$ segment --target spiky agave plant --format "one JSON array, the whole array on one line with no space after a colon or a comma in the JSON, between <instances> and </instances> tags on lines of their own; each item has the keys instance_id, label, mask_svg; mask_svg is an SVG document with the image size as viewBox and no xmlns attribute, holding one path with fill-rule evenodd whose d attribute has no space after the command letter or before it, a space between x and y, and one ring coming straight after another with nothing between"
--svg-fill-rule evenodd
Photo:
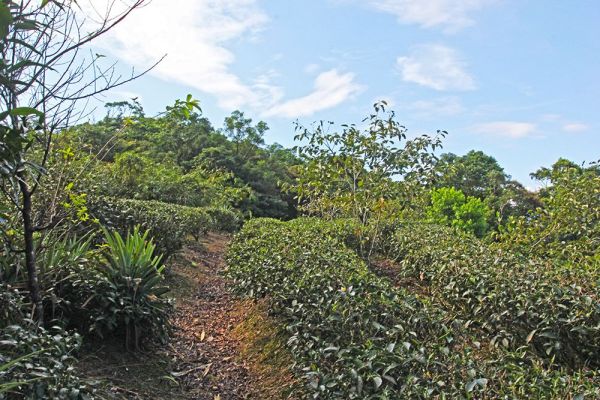
<instances>
[{"instance_id":1,"label":"spiky agave plant","mask_svg":"<svg viewBox=\"0 0 600 400\"><path fill-rule=\"evenodd\" d=\"M162 340L166 339L168 332L168 322L167 315L171 305L170 300L163 296L170 290L162 285L164 266L161 262L163 255L155 255L155 245L152 240L148 238L148 231L141 233L137 225L124 239L118 232L103 229L106 244L104 248L103 256L106 262L101 271L109 282L111 288L114 292L114 297L111 301L113 323L116 328L122 326L125 330L126 345L129 350L131 343L138 349L142 332L146 335L155 335Z\"/></svg>"}]
</instances>

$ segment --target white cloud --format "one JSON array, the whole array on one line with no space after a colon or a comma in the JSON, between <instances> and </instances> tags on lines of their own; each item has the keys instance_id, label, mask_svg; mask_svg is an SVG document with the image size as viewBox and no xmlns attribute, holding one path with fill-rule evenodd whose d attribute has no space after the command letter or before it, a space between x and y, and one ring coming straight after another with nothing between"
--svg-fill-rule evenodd
<instances>
[{"instance_id":1,"label":"white cloud","mask_svg":"<svg viewBox=\"0 0 600 400\"><path fill-rule=\"evenodd\" d=\"M294 116L309 115L317 111L337 105L360 91L362 87L355 83L352 73L342 74L332 70L319 74L316 78L314 92L304 97L285 101L283 88L273 83L279 76L276 70L259 71L258 76L244 80L230 69L236 60L235 54L228 48L232 41L241 40L252 42L267 25L270 19L259 6L259 0L152 0L144 7L134 12L120 25L95 44L102 50L140 69L150 66L163 55L168 56L149 73L168 82L181 84L215 96L220 107L225 109L248 108L267 116ZM89 15L100 10L105 10L105 4L114 0L88 0L81 2L85 13ZM307 73L317 73L319 65L307 65ZM121 7L133 0L123 0L115 3ZM273 60L280 58L282 54L274 54Z\"/></svg>"},{"instance_id":2,"label":"white cloud","mask_svg":"<svg viewBox=\"0 0 600 400\"><path fill-rule=\"evenodd\" d=\"M440 91L456 90L461 91L474 90L476 86L475 82L469 73L465 70L466 64L454 49L442 45L434 44L418 45L413 48L410 55L397 57L397 65L404 81L411 82Z\"/></svg>"},{"instance_id":3,"label":"white cloud","mask_svg":"<svg viewBox=\"0 0 600 400\"><path fill-rule=\"evenodd\" d=\"M472 130L476 133L516 139L534 136L538 127L534 124L525 122L505 121L497 121L495 122L484 123L473 126Z\"/></svg>"},{"instance_id":4,"label":"white cloud","mask_svg":"<svg viewBox=\"0 0 600 400\"><path fill-rule=\"evenodd\" d=\"M222 108L231 109L245 106L260 108L281 98L281 89L271 83L269 75L260 76L246 83L229 69L235 61L235 55L225 46L232 40L251 40L264 28L269 20L268 16L257 6L257 0L153 0L144 7L133 12L128 18L95 44L104 51L140 69L153 65L163 54L168 56L150 73L166 81L178 83L214 95ZM98 4L103 1L94 0L95 9L104 9ZM88 14L91 10L91 4L83 7Z\"/></svg>"},{"instance_id":5,"label":"white cloud","mask_svg":"<svg viewBox=\"0 0 600 400\"><path fill-rule=\"evenodd\" d=\"M589 129L589 126L585 124L581 123L567 123L562 126L563 131L571 133L583 132Z\"/></svg>"},{"instance_id":6,"label":"white cloud","mask_svg":"<svg viewBox=\"0 0 600 400\"><path fill-rule=\"evenodd\" d=\"M553 122L558 121L563 117L559 114L558 114L548 113L550 114L546 114L542 115L541 119L546 122Z\"/></svg>"},{"instance_id":7,"label":"white cloud","mask_svg":"<svg viewBox=\"0 0 600 400\"><path fill-rule=\"evenodd\" d=\"M464 108L459 98L454 96L449 97L444 97L427 100L421 100L415 101L404 106L405 107L402 108L418 117L454 116L464 112Z\"/></svg>"},{"instance_id":8,"label":"white cloud","mask_svg":"<svg viewBox=\"0 0 600 400\"><path fill-rule=\"evenodd\" d=\"M272 107L262 114L265 116L273 116L295 118L303 116L309 116L318 111L336 106L361 92L365 87L356 83L352 73L341 73L334 69L320 73L316 78L313 91L310 94L283 102Z\"/></svg>"},{"instance_id":9,"label":"white cloud","mask_svg":"<svg viewBox=\"0 0 600 400\"><path fill-rule=\"evenodd\" d=\"M426 28L439 27L443 28L446 32L454 32L474 23L471 14L496 1L494 0L368 0L369 5L381 11L389 13L397 17L400 22L406 24L417 24Z\"/></svg>"}]
</instances>

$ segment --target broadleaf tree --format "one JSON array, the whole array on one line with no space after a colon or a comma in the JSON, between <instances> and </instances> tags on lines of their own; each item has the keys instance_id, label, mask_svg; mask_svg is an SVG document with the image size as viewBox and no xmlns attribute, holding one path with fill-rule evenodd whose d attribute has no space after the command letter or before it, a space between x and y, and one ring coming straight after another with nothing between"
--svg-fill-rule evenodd
<instances>
[{"instance_id":1,"label":"broadleaf tree","mask_svg":"<svg viewBox=\"0 0 600 400\"><path fill-rule=\"evenodd\" d=\"M431 179L436 158L434 152L441 144L446 131L438 131L436 136L422 135L409 139L406 128L396 120L394 112L386 110L387 103L379 102L374 105L374 112L362 121L362 126L342 125L338 132L333 123L320 122L312 129L297 125L299 133L294 139L305 143L296 147L304 163L298 165L296 181L292 187L305 213L326 218L352 218L365 227L369 225L369 232L360 233L367 246L360 251L369 258L380 231L380 223L391 213L399 213L410 204L417 194Z\"/></svg>"}]
</instances>

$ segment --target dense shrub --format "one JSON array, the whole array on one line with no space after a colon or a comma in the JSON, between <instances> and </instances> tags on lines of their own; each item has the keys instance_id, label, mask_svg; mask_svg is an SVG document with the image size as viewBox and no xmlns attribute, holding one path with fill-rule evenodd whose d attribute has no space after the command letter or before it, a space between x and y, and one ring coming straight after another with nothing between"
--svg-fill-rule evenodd
<instances>
[{"instance_id":1,"label":"dense shrub","mask_svg":"<svg viewBox=\"0 0 600 400\"><path fill-rule=\"evenodd\" d=\"M73 292L72 284L83 276L81 274L89 274L94 269L97 262L98 251L93 249L92 242L96 233L91 233L79 238L75 236L68 236L63 238L55 239L48 235L46 244L42 247L39 257L40 261L38 275L47 321L61 321L67 325L80 326L82 318L86 319L85 311L81 316L81 310L77 310L77 305L85 301L80 299L81 294L87 298L86 293Z\"/></svg>"},{"instance_id":2,"label":"dense shrub","mask_svg":"<svg viewBox=\"0 0 600 400\"><path fill-rule=\"evenodd\" d=\"M205 210L211 219L211 229L218 231L226 232L231 233L236 232L240 227L242 223L243 218L240 212L236 210L230 208L220 207L207 207Z\"/></svg>"},{"instance_id":3,"label":"dense shrub","mask_svg":"<svg viewBox=\"0 0 600 400\"><path fill-rule=\"evenodd\" d=\"M551 259L566 265L570 269L594 268L597 272L600 266L600 162L595 162L586 167L578 166L562 158L550 168L543 168L531 176L545 181L545 188L539 192L544 207L535 209L527 215L510 219L501 229L498 238L502 247L529 257L533 256Z\"/></svg>"},{"instance_id":4,"label":"dense shrub","mask_svg":"<svg viewBox=\"0 0 600 400\"><path fill-rule=\"evenodd\" d=\"M169 331L168 314L171 308L171 302L165 295L169 289L162 284L164 267L161 263L161 257L156 255L155 245L148 238L148 232L142 234L136 226L133 231L123 238L119 233L103 229L105 244L101 246L99 257L94 263L86 265L70 265L60 273L65 276L56 292L67 307L61 318L67 323L85 333L92 333L102 337L110 335L124 338L127 348L137 348L142 339L154 339L165 340Z\"/></svg>"},{"instance_id":5,"label":"dense shrub","mask_svg":"<svg viewBox=\"0 0 600 400\"><path fill-rule=\"evenodd\" d=\"M286 223L270 220L254 220L249 222L236 237L228 253L229 273L240 293L268 298L272 312L281 318L290 336L288 344L297 361L298 372L304 376L311 398L341 399L454 398L514 398L539 397L562 398L584 394L600 395L594 386L600 382L593 373L569 374L558 367L549 367L525 352L486 345L464 328L464 321L456 320L426 297L421 298L404 288L394 289L387 280L375 276L355 252L349 249L337 235L341 232L346 240L351 236L351 224L341 223L327 227L327 223L312 219L301 219Z\"/></svg>"},{"instance_id":6,"label":"dense shrub","mask_svg":"<svg viewBox=\"0 0 600 400\"><path fill-rule=\"evenodd\" d=\"M48 331L41 329L37 331L29 330L17 325L12 325L0 331L0 399L63 399L68 400L87 399L91 398L91 390L84 382L79 379L73 366L75 360L72 354L80 347L81 341L79 335L70 335L58 328L54 328Z\"/></svg>"},{"instance_id":7,"label":"dense shrub","mask_svg":"<svg viewBox=\"0 0 600 400\"><path fill-rule=\"evenodd\" d=\"M24 317L24 310L23 297L17 290L6 284L0 284L0 329L4 328L8 325L19 323L23 321Z\"/></svg>"},{"instance_id":8,"label":"dense shrub","mask_svg":"<svg viewBox=\"0 0 600 400\"><path fill-rule=\"evenodd\" d=\"M478 198L469 196L465 196L463 192L452 187L443 187L438 189L433 190L431 194L431 205L427 211L427 213L431 221L444 225L456 227L463 231L472 233L478 237L483 237L488 228L487 220L489 217L490 211L482 201Z\"/></svg>"},{"instance_id":9,"label":"dense shrub","mask_svg":"<svg viewBox=\"0 0 600 400\"><path fill-rule=\"evenodd\" d=\"M600 307L597 284L600 280L599 270L572 271L558 267L550 260L538 259L523 260L506 251L493 249L478 240L451 229L433 225L413 224L398 228L392 240L390 256L399 262L398 274L426 288L428 294L451 313L452 318L487 334L494 344L516 348L529 347L542 357L574 367L585 365L600 366Z\"/></svg>"},{"instance_id":10,"label":"dense shrub","mask_svg":"<svg viewBox=\"0 0 600 400\"><path fill-rule=\"evenodd\" d=\"M158 253L168 257L181 249L187 236L190 235L198 238L213 226L212 216L204 209L183 206L155 201L146 201L126 199L102 198L93 202L90 207L92 213L102 224L118 231L121 235L125 235L138 225L143 229L149 231L150 237L154 239Z\"/></svg>"},{"instance_id":11,"label":"dense shrub","mask_svg":"<svg viewBox=\"0 0 600 400\"><path fill-rule=\"evenodd\" d=\"M67 238L56 242L42 253L43 267L40 274L46 306L47 315L61 324L76 329L85 334L91 333L102 337L112 335L125 338L127 347L137 347L142 339L166 339L169 327L167 317L171 307L170 300L163 296L168 290L163 284L163 266L153 243L148 237L148 231L142 234L137 226L123 238L118 232L103 228L104 238L101 245L95 249L91 247L91 237L84 239Z\"/></svg>"}]
</instances>

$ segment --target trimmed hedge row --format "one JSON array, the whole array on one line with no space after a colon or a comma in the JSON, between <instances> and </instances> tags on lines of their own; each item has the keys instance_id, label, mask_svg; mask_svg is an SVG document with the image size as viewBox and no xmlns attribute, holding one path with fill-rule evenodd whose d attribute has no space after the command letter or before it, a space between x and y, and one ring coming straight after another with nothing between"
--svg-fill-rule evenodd
<instances>
[{"instance_id":1,"label":"trimmed hedge row","mask_svg":"<svg viewBox=\"0 0 600 400\"><path fill-rule=\"evenodd\" d=\"M148 201L129 199L108 198L104 197L96 200L89 205L92 215L97 218L102 224L116 230L123 235L133 230L134 226L140 225L143 230L148 230L157 247L157 251L167 257L173 254L182 248L186 237L192 236L197 239L210 230L232 232L239 228L241 221L240 215L230 209L214 208L202 208L190 207L156 201Z\"/></svg>"},{"instance_id":2,"label":"trimmed hedge row","mask_svg":"<svg viewBox=\"0 0 600 400\"><path fill-rule=\"evenodd\" d=\"M352 225L345 223L332 224L312 219L300 219L285 223L268 219L251 220L235 238L228 253L229 273L239 294L269 298L270 310L282 320L289 335L288 344L297 361L296 370L305 378L310 398L336 399L459 398L567 398L579 395L599 396L599 379L592 371L569 374L559 367L549 368L525 352L484 345L442 309L427 299L420 299L403 288L395 288L385 279L377 277L342 239L352 241Z\"/></svg>"},{"instance_id":3,"label":"trimmed hedge row","mask_svg":"<svg viewBox=\"0 0 600 400\"><path fill-rule=\"evenodd\" d=\"M502 250L495 250L481 241L451 229L433 225L415 224L398 227L389 244L390 255L399 262L398 273L400 277L415 281L426 287L431 297L461 323L486 333L493 343L516 349L525 346L535 351L540 357L576 368L584 366L600 367L600 275L594 270L570 271L554 265L551 260L534 259L524 260ZM583 271L586 278L580 281Z\"/></svg>"}]
</instances>

